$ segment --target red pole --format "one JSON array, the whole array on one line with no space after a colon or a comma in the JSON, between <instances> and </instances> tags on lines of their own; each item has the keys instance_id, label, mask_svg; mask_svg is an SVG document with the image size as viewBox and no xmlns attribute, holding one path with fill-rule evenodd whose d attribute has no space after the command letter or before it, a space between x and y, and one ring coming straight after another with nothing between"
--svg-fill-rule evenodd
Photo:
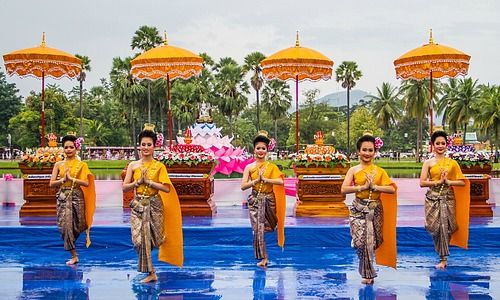
<instances>
[{"instance_id":1,"label":"red pole","mask_svg":"<svg viewBox=\"0 0 500 300\"><path fill-rule=\"evenodd\" d=\"M298 95L298 75L296 75L296 114L296 152L298 155L299 151L299 114Z\"/></svg>"},{"instance_id":2,"label":"red pole","mask_svg":"<svg viewBox=\"0 0 500 300\"><path fill-rule=\"evenodd\" d=\"M44 71L42 71L42 87L41 106L41 147L44 147L44 129L45 123L44 119L45 115L44 110Z\"/></svg>"},{"instance_id":3,"label":"red pole","mask_svg":"<svg viewBox=\"0 0 500 300\"><path fill-rule=\"evenodd\" d=\"M429 122L430 120L429 129L429 139L432 135L433 131L433 111L432 107L433 95L433 73L431 69L430 74L430 94L429 113ZM433 143L429 142L430 146L429 147L429 152L432 152L432 144Z\"/></svg>"},{"instance_id":4,"label":"red pole","mask_svg":"<svg viewBox=\"0 0 500 300\"><path fill-rule=\"evenodd\" d=\"M167 89L168 107L168 121L169 139L169 145L171 148L172 144L172 115L171 110L170 83L170 79L168 73L167 76Z\"/></svg>"}]
</instances>

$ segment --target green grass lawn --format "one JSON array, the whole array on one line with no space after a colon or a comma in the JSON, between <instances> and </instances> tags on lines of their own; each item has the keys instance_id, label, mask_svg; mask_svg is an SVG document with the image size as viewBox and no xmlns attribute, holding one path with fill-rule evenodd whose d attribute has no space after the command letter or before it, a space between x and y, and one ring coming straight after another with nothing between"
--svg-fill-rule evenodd
<instances>
[{"instance_id":1,"label":"green grass lawn","mask_svg":"<svg viewBox=\"0 0 500 300\"><path fill-rule=\"evenodd\" d=\"M376 164L386 170L390 176L397 177L417 177L423 163L417 163L412 160L406 160L398 161L390 160L386 158L376 160ZM121 171L127 165L128 161L124 160L92 160L87 162L92 172L99 178L113 178L119 175ZM20 175L17 161L0 161L0 175L7 173L11 173L18 176ZM291 160L276 160L272 162L279 165L286 177L293 177L294 175L293 169L290 166ZM215 178L241 178L241 174L237 173L234 173L229 176L220 174L216 174ZM494 170L500 170L500 163L495 163L493 167ZM358 164L358 161L353 161L350 166Z\"/></svg>"}]
</instances>

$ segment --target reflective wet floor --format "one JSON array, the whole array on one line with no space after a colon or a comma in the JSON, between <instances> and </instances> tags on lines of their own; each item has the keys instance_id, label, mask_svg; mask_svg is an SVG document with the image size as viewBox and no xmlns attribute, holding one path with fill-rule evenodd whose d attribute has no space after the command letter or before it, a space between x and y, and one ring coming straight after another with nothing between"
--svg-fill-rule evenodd
<instances>
[{"instance_id":1,"label":"reflective wet floor","mask_svg":"<svg viewBox=\"0 0 500 300\"><path fill-rule=\"evenodd\" d=\"M289 196L286 223L286 239L284 251L276 246L276 235L272 233L266 237L271 263L265 270L256 266L251 243L252 237L247 211L241 204L242 197L231 198L224 195L217 196L218 214L213 217L183 217L185 253L185 266L181 269L169 266L155 259L159 281L143 285L139 281L146 276L136 271L137 258L131 244L128 210L120 207L119 197L99 199L92 234L92 246L84 249L84 236L79 237L78 246L81 262L73 268L65 265L69 255L64 249L53 218L31 218L24 226L18 216L20 205L0 208L0 299L234 299L238 300L251 299L500 299L500 209L493 206L494 217L471 218L469 249L465 250L455 247L450 248L449 268L441 272L433 268L437 261L431 238L424 230L423 207L418 197L412 195L411 184L407 185L398 207L398 268L377 267L378 275L374 285L367 286L360 283L355 252L351 247L347 218L306 218L293 216L294 198ZM238 182L229 185L238 190ZM498 191L499 181L491 189ZM500 193L492 192L495 198Z\"/></svg>"}]
</instances>

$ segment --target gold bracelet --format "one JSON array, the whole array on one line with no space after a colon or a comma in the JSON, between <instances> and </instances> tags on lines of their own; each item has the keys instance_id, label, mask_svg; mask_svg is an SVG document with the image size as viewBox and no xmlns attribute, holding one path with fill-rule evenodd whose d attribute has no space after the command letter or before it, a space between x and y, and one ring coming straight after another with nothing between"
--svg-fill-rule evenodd
<instances>
[{"instance_id":1,"label":"gold bracelet","mask_svg":"<svg viewBox=\"0 0 500 300\"><path fill-rule=\"evenodd\" d=\"M357 192L361 192L361 186L357 186Z\"/></svg>"}]
</instances>

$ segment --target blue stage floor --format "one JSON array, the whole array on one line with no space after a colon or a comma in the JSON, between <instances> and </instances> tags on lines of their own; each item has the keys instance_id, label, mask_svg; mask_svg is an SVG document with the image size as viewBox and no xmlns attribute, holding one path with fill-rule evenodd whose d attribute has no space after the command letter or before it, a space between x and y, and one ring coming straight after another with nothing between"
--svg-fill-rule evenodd
<instances>
[{"instance_id":1,"label":"blue stage floor","mask_svg":"<svg viewBox=\"0 0 500 300\"><path fill-rule=\"evenodd\" d=\"M362 285L357 270L357 258L351 246L347 218L306 218L293 216L294 198L289 197L286 224L286 239L284 252L277 247L275 233L267 236L270 265L266 270L256 267L251 242L252 236L246 209L241 206L239 199L219 200L216 217L187 217L183 218L185 249L185 267L180 269L155 261L159 277L159 282L148 284L138 283L144 276L136 271L136 255L131 245L128 211L117 206L115 202L100 202L95 215L95 225L92 230L92 246L84 249L84 236L80 237L78 245L81 262L75 267L68 267L64 263L70 256L65 252L53 218L35 218L21 220L33 225L22 225L18 217L20 205L0 208L0 299L234 299L238 300L251 299L500 299L500 209L493 207L494 217L471 219L469 250L452 247L448 270L438 271L434 269L437 259L430 236L424 230L423 206L409 200L398 205L398 270L378 266L378 275L373 286Z\"/></svg>"}]
</instances>

